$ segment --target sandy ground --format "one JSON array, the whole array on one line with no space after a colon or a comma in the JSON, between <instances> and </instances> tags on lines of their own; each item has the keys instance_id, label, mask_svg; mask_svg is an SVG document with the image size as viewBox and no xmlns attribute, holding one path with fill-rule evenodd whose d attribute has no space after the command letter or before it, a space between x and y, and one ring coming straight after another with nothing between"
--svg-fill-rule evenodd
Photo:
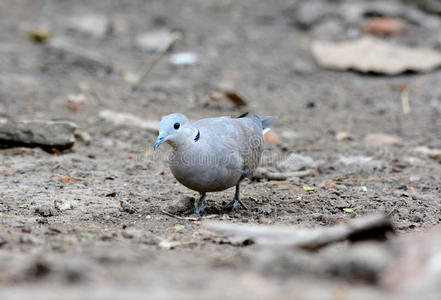
<instances>
[{"instance_id":1,"label":"sandy ground","mask_svg":"<svg viewBox=\"0 0 441 300\"><path fill-rule=\"evenodd\" d=\"M279 117L272 130L276 140L267 142L262 167L273 168L293 152L312 158L313 175L284 181L246 180L242 188L242 197L249 209L220 213L218 208L232 198L234 189L208 195L208 213L218 213L210 219L237 223L295 225L311 228L335 225L356 217L376 213L389 214L400 237L432 228L440 223L440 162L413 150L417 147L441 148L441 71L392 77L321 70L314 62L309 48L315 38L345 39L347 32L343 24L320 23L307 31L295 25L294 12L301 1L48 1L21 0L0 2L0 113L8 117L70 120L92 136L90 146L78 139L72 151L56 155L37 148L14 148L0 150L0 236L8 241L0 249L0 293L2 299L58 299L62 293L64 299L192 298L259 298L370 299L392 297L395 293L375 283L359 282L336 276L301 271L281 272L263 270L251 259L258 248L219 243L219 235L203 227L204 220L183 220L166 215L161 211L183 196L197 196L174 179L166 164L167 147L161 147L155 155L150 150L156 137L155 131L128 125L117 125L98 116L102 110L125 112L154 123L167 113L182 112L192 119L224 115L236 116L245 111ZM139 34L163 28L180 31L183 36L171 52L195 52L199 62L190 66L172 66L165 55L137 91L130 90L130 74L142 74L148 63L158 55L138 49L134 41ZM66 39L81 49L96 52L100 63L95 65L54 52L48 44L32 43L25 32L46 25L52 30L53 39ZM407 33L392 39L403 44L439 47L439 27L432 30L410 23ZM102 36L92 36L71 28L69 18L83 16L91 13L105 16L110 25ZM213 100L209 96L227 81L249 103L240 109L227 99ZM404 86L409 90L410 114L403 114L401 98ZM392 136L396 139L390 145L377 136L372 143L365 136L379 133ZM71 205L73 209L57 210L58 203ZM304 185L314 187L315 191L305 191ZM337 139L343 132L350 138Z\"/></svg>"}]
</instances>

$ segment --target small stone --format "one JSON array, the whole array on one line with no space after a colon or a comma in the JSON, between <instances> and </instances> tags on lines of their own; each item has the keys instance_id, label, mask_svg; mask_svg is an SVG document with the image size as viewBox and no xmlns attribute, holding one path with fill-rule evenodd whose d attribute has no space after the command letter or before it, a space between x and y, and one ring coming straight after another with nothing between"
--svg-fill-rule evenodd
<instances>
[{"instance_id":1,"label":"small stone","mask_svg":"<svg viewBox=\"0 0 441 300\"><path fill-rule=\"evenodd\" d=\"M194 208L195 202L195 198L193 197L183 195L179 199L174 201L171 205L169 205L166 209L169 213L177 215L193 208Z\"/></svg>"},{"instance_id":2,"label":"small stone","mask_svg":"<svg viewBox=\"0 0 441 300\"><path fill-rule=\"evenodd\" d=\"M37 213L44 217L49 217L55 215L55 210L50 206L46 204L42 204L37 210Z\"/></svg>"},{"instance_id":3,"label":"small stone","mask_svg":"<svg viewBox=\"0 0 441 300\"><path fill-rule=\"evenodd\" d=\"M347 140L351 140L353 139L350 133L346 131L341 131L336 134L336 140L338 141Z\"/></svg>"},{"instance_id":4,"label":"small stone","mask_svg":"<svg viewBox=\"0 0 441 300\"><path fill-rule=\"evenodd\" d=\"M138 48L150 52L159 53L165 51L174 41L180 37L179 33L171 31L167 29L163 29L161 30L144 33L136 37L135 44Z\"/></svg>"},{"instance_id":5,"label":"small stone","mask_svg":"<svg viewBox=\"0 0 441 300\"><path fill-rule=\"evenodd\" d=\"M67 210L71 210L75 207L73 202L71 201L65 201L61 203L56 207L60 210L63 211Z\"/></svg>"},{"instance_id":6,"label":"small stone","mask_svg":"<svg viewBox=\"0 0 441 300\"><path fill-rule=\"evenodd\" d=\"M183 52L179 53L176 53L170 56L169 60L170 64L175 65L193 65L197 63L198 61L198 56L196 53L190 52Z\"/></svg>"},{"instance_id":7,"label":"small stone","mask_svg":"<svg viewBox=\"0 0 441 300\"><path fill-rule=\"evenodd\" d=\"M180 245L181 245L181 242L175 241L165 240L163 240L159 242L158 245L159 248L164 249L170 250L175 248Z\"/></svg>"},{"instance_id":8,"label":"small stone","mask_svg":"<svg viewBox=\"0 0 441 300\"><path fill-rule=\"evenodd\" d=\"M48 25L42 25L28 31L27 35L29 39L37 43L43 43L47 41L51 38L52 38L52 32Z\"/></svg>"},{"instance_id":9,"label":"small stone","mask_svg":"<svg viewBox=\"0 0 441 300\"><path fill-rule=\"evenodd\" d=\"M423 222L424 218L424 215L423 214L419 212L415 212L413 216L411 216L410 221L411 222L415 223L419 223Z\"/></svg>"},{"instance_id":10,"label":"small stone","mask_svg":"<svg viewBox=\"0 0 441 300\"><path fill-rule=\"evenodd\" d=\"M289 155L287 159L281 162L280 162L276 165L278 170L282 172L292 172L304 170L314 168L316 167L316 165L312 158L298 154L294 153L293 153Z\"/></svg>"},{"instance_id":11,"label":"small stone","mask_svg":"<svg viewBox=\"0 0 441 300\"><path fill-rule=\"evenodd\" d=\"M132 206L132 205L125 201L120 201L120 205L123 211L128 213L131 214L135 213L136 212L136 208Z\"/></svg>"},{"instance_id":12,"label":"small stone","mask_svg":"<svg viewBox=\"0 0 441 300\"><path fill-rule=\"evenodd\" d=\"M110 23L106 16L97 14L88 14L84 15L70 17L67 21L67 28L73 31L96 38L103 38L109 31Z\"/></svg>"},{"instance_id":13,"label":"small stone","mask_svg":"<svg viewBox=\"0 0 441 300\"><path fill-rule=\"evenodd\" d=\"M48 219L45 217L41 218L39 218L35 221L39 224L48 224Z\"/></svg>"},{"instance_id":14,"label":"small stone","mask_svg":"<svg viewBox=\"0 0 441 300\"><path fill-rule=\"evenodd\" d=\"M19 239L19 242L23 244L37 244L37 239L31 235L27 234L28 235L21 235Z\"/></svg>"},{"instance_id":15,"label":"small stone","mask_svg":"<svg viewBox=\"0 0 441 300\"><path fill-rule=\"evenodd\" d=\"M32 231L30 226L29 225L25 225L23 226L21 231L24 233L31 233L31 231Z\"/></svg>"},{"instance_id":16,"label":"small stone","mask_svg":"<svg viewBox=\"0 0 441 300\"><path fill-rule=\"evenodd\" d=\"M122 236L127 239L140 239L142 236L142 232L134 228L127 228L123 231L122 232Z\"/></svg>"},{"instance_id":17,"label":"small stone","mask_svg":"<svg viewBox=\"0 0 441 300\"><path fill-rule=\"evenodd\" d=\"M349 207L348 203L346 201L342 200L338 200L335 206L336 208L341 209Z\"/></svg>"}]
</instances>

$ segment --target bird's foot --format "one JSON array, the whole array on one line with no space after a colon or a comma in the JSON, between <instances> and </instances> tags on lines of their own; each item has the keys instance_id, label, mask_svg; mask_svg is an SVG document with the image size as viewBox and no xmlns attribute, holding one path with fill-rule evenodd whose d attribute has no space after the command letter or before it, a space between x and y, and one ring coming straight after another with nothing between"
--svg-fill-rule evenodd
<instances>
[{"instance_id":1,"label":"bird's foot","mask_svg":"<svg viewBox=\"0 0 441 300\"><path fill-rule=\"evenodd\" d=\"M224 208L231 208L231 210L234 210L236 206L240 204L241 207L247 210L248 210L248 207L244 204L240 198L236 198L234 199L224 206Z\"/></svg>"},{"instance_id":2,"label":"bird's foot","mask_svg":"<svg viewBox=\"0 0 441 300\"><path fill-rule=\"evenodd\" d=\"M182 213L183 216L187 216L193 214L198 214L202 216L206 216L208 214L205 211L205 209L207 205L205 204L199 204L194 208L190 209Z\"/></svg>"}]
</instances>

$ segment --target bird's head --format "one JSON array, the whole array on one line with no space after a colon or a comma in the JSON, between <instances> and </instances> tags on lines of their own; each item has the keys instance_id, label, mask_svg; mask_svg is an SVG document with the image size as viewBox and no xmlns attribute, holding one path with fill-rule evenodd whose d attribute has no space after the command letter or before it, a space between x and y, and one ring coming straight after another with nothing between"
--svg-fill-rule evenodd
<instances>
[{"instance_id":1,"label":"bird's head","mask_svg":"<svg viewBox=\"0 0 441 300\"><path fill-rule=\"evenodd\" d=\"M176 113L167 115L162 118L159 124L159 134L157 138L153 147L155 151L163 142L166 142L172 146L175 147L185 143L186 139L190 136L194 129L191 126L189 121L187 117L182 114Z\"/></svg>"}]
</instances>

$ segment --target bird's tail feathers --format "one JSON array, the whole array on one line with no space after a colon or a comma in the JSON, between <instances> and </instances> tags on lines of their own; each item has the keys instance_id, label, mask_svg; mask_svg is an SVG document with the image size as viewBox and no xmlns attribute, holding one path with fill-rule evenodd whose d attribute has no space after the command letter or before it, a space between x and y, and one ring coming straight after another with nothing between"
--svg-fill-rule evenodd
<instances>
[{"instance_id":1,"label":"bird's tail feathers","mask_svg":"<svg viewBox=\"0 0 441 300\"><path fill-rule=\"evenodd\" d=\"M269 126L274 123L277 119L276 117L272 116L261 116L253 115L253 119L257 120L261 123L263 134L263 135L267 133L270 129Z\"/></svg>"}]
</instances>

